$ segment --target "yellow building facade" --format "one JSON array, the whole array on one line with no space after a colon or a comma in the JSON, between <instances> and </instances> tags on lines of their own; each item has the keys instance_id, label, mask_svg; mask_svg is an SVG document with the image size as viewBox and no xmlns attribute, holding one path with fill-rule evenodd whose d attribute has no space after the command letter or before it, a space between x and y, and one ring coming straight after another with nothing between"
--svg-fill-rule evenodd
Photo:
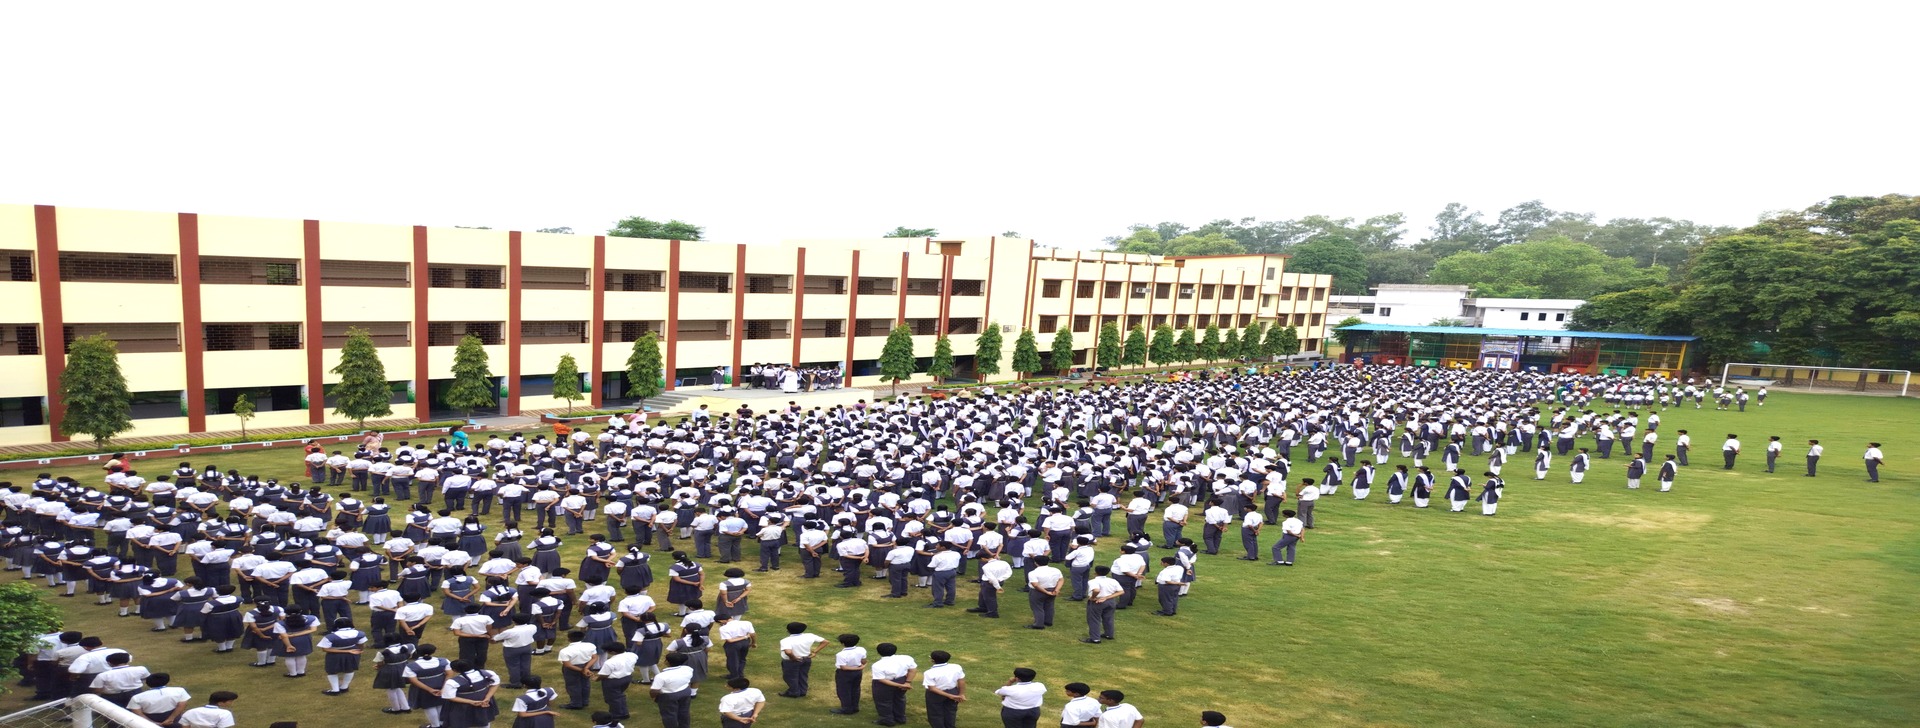
<instances>
[{"instance_id":1,"label":"yellow building facade","mask_svg":"<svg viewBox=\"0 0 1920 728\"><path fill-rule=\"evenodd\" d=\"M577 360L590 407L624 402L623 372L634 341L649 331L661 338L669 388L708 385L716 368L737 372L762 362L840 368L849 387L879 384L877 361L889 330L902 322L914 330L916 354L930 358L937 335L947 334L965 372L979 333L992 324L1004 330L1003 372L1020 328L1034 329L1044 354L1057 331L1073 331L1077 365L1091 365L1101 324L1244 327L1248 322L1297 326L1304 354L1318 352L1325 337L1328 276L1287 272L1285 255L1174 258L1051 248L1013 238L802 240L765 245L0 204L0 256L9 274L0 280L0 445L58 441L59 388L65 341L98 333L115 339L136 402L133 437L239 429L230 405L240 392L252 394L258 410L252 428L341 423L324 395L349 327L371 330L394 391L394 416L433 420L438 389L450 378L454 347L469 332L482 338L500 384L502 413L566 406L551 395L551 374L563 353Z\"/></svg>"}]
</instances>

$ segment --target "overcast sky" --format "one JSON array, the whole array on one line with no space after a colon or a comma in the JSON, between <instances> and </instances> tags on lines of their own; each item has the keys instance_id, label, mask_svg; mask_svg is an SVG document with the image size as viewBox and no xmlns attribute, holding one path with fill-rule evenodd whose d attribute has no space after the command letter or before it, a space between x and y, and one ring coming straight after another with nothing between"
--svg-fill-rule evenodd
<instances>
[{"instance_id":1,"label":"overcast sky","mask_svg":"<svg viewBox=\"0 0 1920 728\"><path fill-rule=\"evenodd\" d=\"M1453 200L1494 213L1524 199L1607 217L1671 216L1741 226L1767 210L1804 207L1836 194L1917 193L1912 31L1920 25L1920 2L1140 3L677 3L669 4L483 3L10 3L0 13L0 68L5 68L0 202L414 224L601 230L627 214L703 224L710 240L772 243L785 238L874 236L898 225L938 228L945 236L1019 232L1044 244L1084 248L1137 222L1407 213L1416 239L1439 208Z\"/></svg>"}]
</instances>

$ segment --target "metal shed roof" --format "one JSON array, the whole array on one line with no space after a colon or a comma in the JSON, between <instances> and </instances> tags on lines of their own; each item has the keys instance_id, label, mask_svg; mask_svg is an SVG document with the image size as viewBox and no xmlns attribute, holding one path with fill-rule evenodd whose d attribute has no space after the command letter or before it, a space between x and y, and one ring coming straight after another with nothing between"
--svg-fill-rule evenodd
<instances>
[{"instance_id":1,"label":"metal shed roof","mask_svg":"<svg viewBox=\"0 0 1920 728\"><path fill-rule=\"evenodd\" d=\"M1341 330L1385 332L1393 332L1498 336L1543 337L1551 336L1576 338L1657 341L1694 341L1699 337L1563 330L1515 329L1445 326L1418 326L1368 323L1345 327Z\"/></svg>"}]
</instances>

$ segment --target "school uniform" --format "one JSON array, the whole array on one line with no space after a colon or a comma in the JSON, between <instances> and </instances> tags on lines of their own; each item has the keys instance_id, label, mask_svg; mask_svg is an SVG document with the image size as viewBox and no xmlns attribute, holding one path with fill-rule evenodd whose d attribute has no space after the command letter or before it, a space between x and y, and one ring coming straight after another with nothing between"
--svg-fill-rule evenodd
<instances>
[{"instance_id":1,"label":"school uniform","mask_svg":"<svg viewBox=\"0 0 1920 728\"><path fill-rule=\"evenodd\" d=\"M1677 473L1676 462L1669 460L1662 463L1657 477L1659 484L1659 492L1667 492L1671 490Z\"/></svg>"}]
</instances>

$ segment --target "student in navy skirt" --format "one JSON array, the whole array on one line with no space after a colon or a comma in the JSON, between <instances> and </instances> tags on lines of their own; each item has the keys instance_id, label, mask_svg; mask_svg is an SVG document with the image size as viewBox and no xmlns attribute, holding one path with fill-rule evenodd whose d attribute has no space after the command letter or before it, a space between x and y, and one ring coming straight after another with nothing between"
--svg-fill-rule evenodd
<instances>
[{"instance_id":1,"label":"student in navy skirt","mask_svg":"<svg viewBox=\"0 0 1920 728\"><path fill-rule=\"evenodd\" d=\"M381 712L390 714L411 713L406 693L409 683L401 674L414 657L416 647L412 644L402 641L398 635L389 635L386 640L390 644L375 656L377 669L373 684L374 689L385 691L390 705Z\"/></svg>"},{"instance_id":2,"label":"student in navy skirt","mask_svg":"<svg viewBox=\"0 0 1920 728\"><path fill-rule=\"evenodd\" d=\"M629 547L625 556L621 557L615 565L619 577L619 581L622 591L630 593L647 591L654 578L650 563L650 556L638 545Z\"/></svg>"},{"instance_id":3,"label":"student in navy skirt","mask_svg":"<svg viewBox=\"0 0 1920 728\"><path fill-rule=\"evenodd\" d=\"M157 575L150 575L137 589L140 601L139 612L142 617L153 621L155 626L149 631L158 632L165 632L173 626L175 618L179 613L180 605L172 596L184 587L181 581Z\"/></svg>"},{"instance_id":4,"label":"student in navy skirt","mask_svg":"<svg viewBox=\"0 0 1920 728\"><path fill-rule=\"evenodd\" d=\"M522 685L528 689L524 694L515 699L511 707L515 717L511 728L555 728L554 720L560 713L554 709L553 702L558 696L558 690L542 687L542 679L537 674L523 678Z\"/></svg>"},{"instance_id":5,"label":"student in navy skirt","mask_svg":"<svg viewBox=\"0 0 1920 728\"><path fill-rule=\"evenodd\" d=\"M360 667L361 655L368 641L367 636L353 627L351 620L341 619L333 622L331 631L319 639L318 648L324 652L323 669L327 677L330 688L322 694L336 696L347 692L355 675Z\"/></svg>"},{"instance_id":6,"label":"student in navy skirt","mask_svg":"<svg viewBox=\"0 0 1920 728\"><path fill-rule=\"evenodd\" d=\"M217 595L217 589L204 587L198 577L190 577L184 581L182 588L169 597L176 602L176 616L173 625L183 630L182 642L195 642L207 640L204 627L207 622L207 616L203 610L209 601Z\"/></svg>"},{"instance_id":7,"label":"student in navy skirt","mask_svg":"<svg viewBox=\"0 0 1920 728\"><path fill-rule=\"evenodd\" d=\"M244 602L235 595L236 588L229 583L216 588L217 595L210 599L202 609L204 620L202 628L205 639L217 643L214 653L224 653L234 651L236 642L245 635L244 621L240 611Z\"/></svg>"},{"instance_id":8,"label":"student in navy skirt","mask_svg":"<svg viewBox=\"0 0 1920 728\"><path fill-rule=\"evenodd\" d=\"M288 608L274 631L281 644L279 656L286 657L287 678L295 678L305 676L309 657L314 650L315 634L320 626L319 618L307 613L301 607Z\"/></svg>"}]
</instances>

